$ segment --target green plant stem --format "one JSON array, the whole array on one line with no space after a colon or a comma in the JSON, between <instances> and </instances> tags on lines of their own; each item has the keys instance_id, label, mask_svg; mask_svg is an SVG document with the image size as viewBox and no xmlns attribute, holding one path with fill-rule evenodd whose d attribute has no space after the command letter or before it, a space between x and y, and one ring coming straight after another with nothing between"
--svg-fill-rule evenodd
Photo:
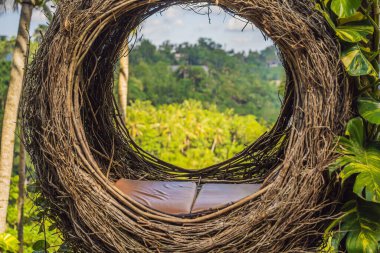
<instances>
[{"instance_id":1,"label":"green plant stem","mask_svg":"<svg viewBox=\"0 0 380 253\"><path fill-rule=\"evenodd\" d=\"M377 29L377 32L380 28L379 29L379 25L378 21L376 24L376 21L369 15L367 10L365 8L361 7L360 8L361 10L366 17L367 19L368 17L368 19L375 28L376 31Z\"/></svg>"},{"instance_id":2,"label":"green plant stem","mask_svg":"<svg viewBox=\"0 0 380 253\"><path fill-rule=\"evenodd\" d=\"M357 210L358 209L354 208L350 210L346 212L345 212L339 217L334 220L327 228L325 231L326 233L330 233L338 224L344 220L344 218L351 214L356 212Z\"/></svg>"}]
</instances>

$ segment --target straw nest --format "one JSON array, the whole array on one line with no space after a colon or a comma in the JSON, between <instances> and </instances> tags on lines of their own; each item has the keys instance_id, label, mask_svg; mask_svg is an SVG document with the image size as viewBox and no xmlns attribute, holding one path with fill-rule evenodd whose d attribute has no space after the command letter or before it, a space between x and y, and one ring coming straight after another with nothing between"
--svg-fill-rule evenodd
<instances>
[{"instance_id":1,"label":"straw nest","mask_svg":"<svg viewBox=\"0 0 380 253\"><path fill-rule=\"evenodd\" d=\"M214 2L191 0L65 0L60 2L57 12L30 67L23 100L23 121L26 145L34 163L43 197L47 200L46 212L57 224L72 247L78 252L305 252L314 251L320 242L320 235L333 207L332 189L326 178L326 169L334 158L334 138L343 132L343 126L350 117L352 91L339 60L339 45L322 16L313 9L314 3L308 0L221 0ZM280 117L272 130L230 160L198 171L180 168L166 163L145 152L132 141L118 111L112 92L114 67L131 33L144 19L171 6L180 4L195 7L201 4L219 5L229 13L248 19L274 41L280 52L287 75L286 93ZM205 182L263 182L263 188L257 193L227 208L195 217L175 217L151 210L124 196L112 184L120 177L144 180L191 180Z\"/></svg>"}]
</instances>

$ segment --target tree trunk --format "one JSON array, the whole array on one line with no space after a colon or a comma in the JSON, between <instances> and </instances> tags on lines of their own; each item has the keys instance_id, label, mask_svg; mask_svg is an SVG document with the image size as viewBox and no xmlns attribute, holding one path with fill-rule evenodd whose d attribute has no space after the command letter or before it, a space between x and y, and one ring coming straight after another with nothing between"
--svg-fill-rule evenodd
<instances>
[{"instance_id":1,"label":"tree trunk","mask_svg":"<svg viewBox=\"0 0 380 253\"><path fill-rule=\"evenodd\" d=\"M128 90L129 70L129 51L128 54L120 58L120 66L119 79L118 92L120 108L121 108L124 118L126 117L127 113L127 108Z\"/></svg>"},{"instance_id":2,"label":"tree trunk","mask_svg":"<svg viewBox=\"0 0 380 253\"><path fill-rule=\"evenodd\" d=\"M18 216L17 225L18 235L19 245L19 249L18 253L23 253L24 243L24 225L23 221L24 217L24 208L25 196L26 168L26 157L25 148L23 144L23 140L24 142L22 131L21 132L20 150L19 157L19 184L18 182L19 195L17 205Z\"/></svg>"},{"instance_id":3,"label":"tree trunk","mask_svg":"<svg viewBox=\"0 0 380 253\"><path fill-rule=\"evenodd\" d=\"M24 1L22 4L19 25L17 38L13 56L13 60L10 77L10 81L7 96L4 113L3 125L1 139L0 171L0 233L4 233L6 229L6 220L11 176L13 163L13 157L15 137L15 133L18 115L18 111L25 69L27 60L29 43L29 36L28 32L30 24L33 9L33 5Z\"/></svg>"}]
</instances>

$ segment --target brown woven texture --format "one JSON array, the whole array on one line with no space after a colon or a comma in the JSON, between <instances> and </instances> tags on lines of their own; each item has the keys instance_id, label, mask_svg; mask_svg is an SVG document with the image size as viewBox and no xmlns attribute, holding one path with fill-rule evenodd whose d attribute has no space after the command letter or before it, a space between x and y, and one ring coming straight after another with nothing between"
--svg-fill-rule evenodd
<instances>
[{"instance_id":1,"label":"brown woven texture","mask_svg":"<svg viewBox=\"0 0 380 253\"><path fill-rule=\"evenodd\" d=\"M321 235L333 205L332 191L326 176L326 169L335 157L334 150L336 136L342 134L344 125L351 115L352 90L339 61L339 44L321 15L315 10L313 0L220 0L216 2L179 0L64 0L59 3L57 12L29 69L23 100L23 123L26 145L34 163L43 197L49 200L48 213L62 231L67 242L78 252L313 252L320 242ZM119 113L112 93L114 67L130 35L141 22L153 14L175 5L199 7L200 3L220 6L228 12L248 19L274 41L280 52L287 75L286 93L280 117L273 129L232 159L198 171L193 171L168 164L143 151L131 139ZM119 178L146 180L189 180L207 182L242 182L265 183L261 191L227 208L195 217L176 217L156 212L124 196L112 184Z\"/></svg>"}]
</instances>

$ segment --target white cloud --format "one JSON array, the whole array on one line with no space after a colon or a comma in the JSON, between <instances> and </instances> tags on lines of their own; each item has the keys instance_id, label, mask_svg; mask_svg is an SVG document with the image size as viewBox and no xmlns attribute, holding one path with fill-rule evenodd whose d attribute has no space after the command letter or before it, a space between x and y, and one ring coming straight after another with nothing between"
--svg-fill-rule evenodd
<instances>
[{"instance_id":1,"label":"white cloud","mask_svg":"<svg viewBox=\"0 0 380 253\"><path fill-rule=\"evenodd\" d=\"M202 13L207 15L198 15L191 11L182 9L179 7L172 7L165 11L154 15L144 22L143 28L139 35L151 40L156 45L160 45L164 40L169 40L173 43L178 44L186 41L195 44L199 37L210 38L229 49L233 49L237 51L261 50L272 44L264 41L258 28L253 30L253 24L246 25L246 22L232 17L222 11L217 7L212 7L212 12L208 17L207 12L207 7L203 9ZM208 21L209 17L211 18L211 25ZM240 31L246 26L243 32Z\"/></svg>"},{"instance_id":2,"label":"white cloud","mask_svg":"<svg viewBox=\"0 0 380 253\"><path fill-rule=\"evenodd\" d=\"M146 24L150 26L154 26L158 27L163 26L173 26L171 25L178 26L182 26L184 25L183 14L184 16L183 10L178 7L173 7L168 9L163 12L158 13L150 17L145 23Z\"/></svg>"},{"instance_id":3,"label":"white cloud","mask_svg":"<svg viewBox=\"0 0 380 253\"><path fill-rule=\"evenodd\" d=\"M163 14L163 16L168 17L166 18L173 19L179 17L181 14L181 10L177 8L179 7L173 7L175 8L170 8L166 10Z\"/></svg>"},{"instance_id":4,"label":"white cloud","mask_svg":"<svg viewBox=\"0 0 380 253\"><path fill-rule=\"evenodd\" d=\"M250 28L254 26L250 24L247 25L247 21L243 21L243 20L231 17L227 22L226 25L226 30L230 31L234 31L239 32L246 28Z\"/></svg>"},{"instance_id":5,"label":"white cloud","mask_svg":"<svg viewBox=\"0 0 380 253\"><path fill-rule=\"evenodd\" d=\"M153 17L145 21L140 32L139 33L140 36L143 35L143 37L151 37L155 38L164 34L168 34L172 31L169 25L167 25L167 20L156 16Z\"/></svg>"},{"instance_id":6,"label":"white cloud","mask_svg":"<svg viewBox=\"0 0 380 253\"><path fill-rule=\"evenodd\" d=\"M45 15L44 14L44 13L37 9L38 10L34 10L33 12L31 21L33 22L44 23L48 21Z\"/></svg>"},{"instance_id":7,"label":"white cloud","mask_svg":"<svg viewBox=\"0 0 380 253\"><path fill-rule=\"evenodd\" d=\"M231 39L232 42L239 44L244 44L252 42L252 39L248 37L242 36L240 37L236 37Z\"/></svg>"},{"instance_id":8,"label":"white cloud","mask_svg":"<svg viewBox=\"0 0 380 253\"><path fill-rule=\"evenodd\" d=\"M149 24L149 25L156 26L161 25L162 24L161 20L157 19L152 19Z\"/></svg>"},{"instance_id":9,"label":"white cloud","mask_svg":"<svg viewBox=\"0 0 380 253\"><path fill-rule=\"evenodd\" d=\"M179 19L175 20L174 24L177 26L183 26L184 25L184 21L182 19Z\"/></svg>"}]
</instances>

